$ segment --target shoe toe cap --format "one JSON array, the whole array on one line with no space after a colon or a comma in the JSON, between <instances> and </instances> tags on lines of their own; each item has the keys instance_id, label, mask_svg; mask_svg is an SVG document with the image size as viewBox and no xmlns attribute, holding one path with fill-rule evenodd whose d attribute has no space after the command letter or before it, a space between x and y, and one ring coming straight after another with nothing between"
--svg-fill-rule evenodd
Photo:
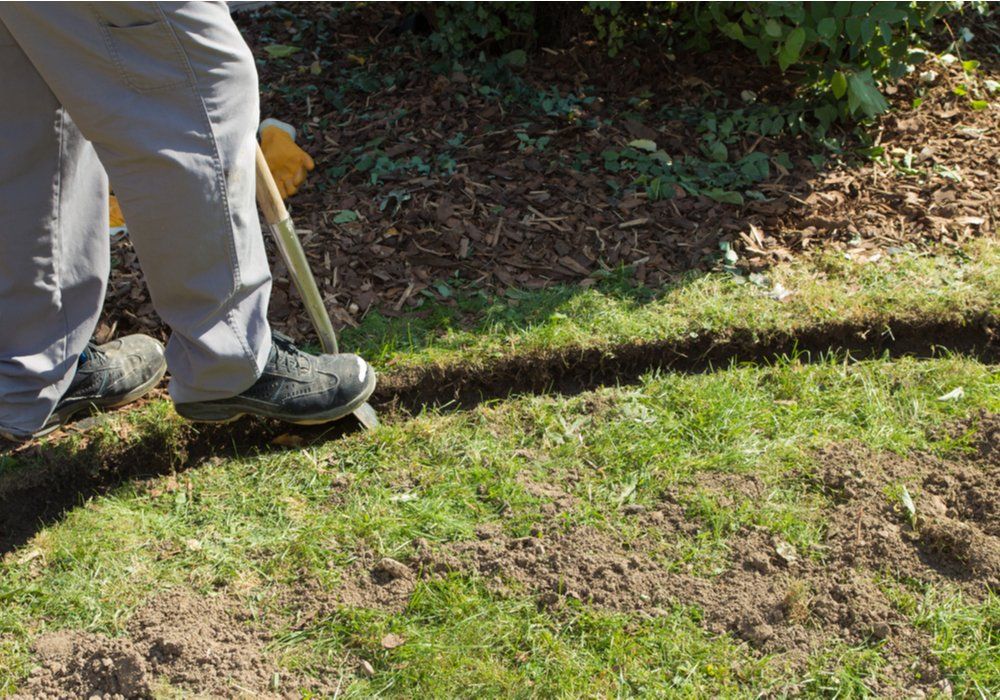
<instances>
[{"instance_id":1,"label":"shoe toe cap","mask_svg":"<svg viewBox=\"0 0 1000 700\"><path fill-rule=\"evenodd\" d=\"M121 353L129 359L129 363L134 370L145 376L152 377L165 371L166 365L164 346L157 340L149 336L140 334L135 334L120 338L120 344Z\"/></svg>"},{"instance_id":2,"label":"shoe toe cap","mask_svg":"<svg viewBox=\"0 0 1000 700\"><path fill-rule=\"evenodd\" d=\"M352 354L341 354L330 357L329 367L338 379L338 387L341 394L345 399L349 400L358 394L368 390L373 384L375 380L375 373L369 364L359 356Z\"/></svg>"}]
</instances>

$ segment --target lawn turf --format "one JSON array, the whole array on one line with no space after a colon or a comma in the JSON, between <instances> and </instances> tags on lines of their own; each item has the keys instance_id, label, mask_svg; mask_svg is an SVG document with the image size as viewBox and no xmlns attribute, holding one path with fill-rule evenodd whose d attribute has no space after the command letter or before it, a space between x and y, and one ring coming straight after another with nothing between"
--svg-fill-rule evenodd
<instances>
[{"instance_id":1,"label":"lawn turf","mask_svg":"<svg viewBox=\"0 0 1000 700\"><path fill-rule=\"evenodd\" d=\"M124 487L90 500L4 558L0 573L0 689L13 690L31 666L30 641L43 631L71 627L119 634L133 609L169 586L238 598L275 632L270 648L288 674L333 674L345 696L630 696L669 695L750 697L769 691L847 697L870 693L885 659L878 644L851 646L834 641L793 670L728 635L711 635L700 626L698 608L681 605L659 616L603 610L583 604L556 611L540 610L530 590L499 594L481 577L467 572L419 582L403 610L341 608L300 625L284 594L307 581L319 590L335 590L361 551L406 560L417 537L435 544L474 539L477 528L492 524L511 536L529 535L537 523L563 528L589 526L637 542L652 541L660 565L710 578L725 564L730 539L742 528L756 526L781 537L807 556L821 558L827 497L808 486L811 457L822 446L854 439L879 450L961 452L969 438L942 436L940 427L981 410L1000 412L1000 377L993 367L958 357L853 363L841 356L817 363L805 364L791 358L772 367L742 366L700 375L649 374L638 386L606 389L570 397L525 397L448 415L433 412L368 433L314 446L245 455ZM988 693L1000 687L997 597L973 600L956 587L884 579L897 608L931 636L943 672L957 695ZM629 504L653 507L667 496L679 499L698 528L691 536L658 543L622 509ZM160 403L144 408L145 416L125 413L103 429L108 451L119 441L143 441L145 432L180 430L182 424ZM766 487L766 498L725 501L698 488L698 476L711 473L756 475ZM531 482L554 485L574 498L552 515L550 497L530 489ZM407 641L388 651L379 642L390 631ZM957 402L938 399L959 385L965 393ZM359 658L373 664L374 676L356 673Z\"/></svg>"}]
</instances>

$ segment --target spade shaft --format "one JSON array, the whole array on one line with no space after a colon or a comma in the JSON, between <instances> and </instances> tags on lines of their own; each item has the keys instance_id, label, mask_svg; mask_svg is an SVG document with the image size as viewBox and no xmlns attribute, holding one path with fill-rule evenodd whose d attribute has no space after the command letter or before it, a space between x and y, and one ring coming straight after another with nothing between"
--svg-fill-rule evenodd
<instances>
[{"instance_id":1,"label":"spade shaft","mask_svg":"<svg viewBox=\"0 0 1000 700\"><path fill-rule=\"evenodd\" d=\"M257 145L256 154L256 193L258 204L273 235L293 283L302 299L308 315L317 334L324 352L334 354L339 352L338 344L335 331L305 254L295 230L294 224L284 204L261 149ZM353 414L364 427L370 429L377 427L378 421L374 410L367 402L357 409Z\"/></svg>"}]
</instances>

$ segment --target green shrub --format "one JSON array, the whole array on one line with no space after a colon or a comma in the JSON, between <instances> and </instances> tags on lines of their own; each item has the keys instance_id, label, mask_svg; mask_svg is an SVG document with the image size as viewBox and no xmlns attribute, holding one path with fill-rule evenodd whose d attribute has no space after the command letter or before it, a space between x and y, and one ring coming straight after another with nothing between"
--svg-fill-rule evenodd
<instances>
[{"instance_id":1,"label":"green shrub","mask_svg":"<svg viewBox=\"0 0 1000 700\"><path fill-rule=\"evenodd\" d=\"M558 22L567 24L567 9L583 20L577 24L605 45L610 56L618 55L628 44L651 39L679 50L702 51L721 41L737 42L753 52L763 65L775 64L801 87L802 104L824 129L837 120L873 117L888 107L877 85L904 75L909 65L923 59L917 35L939 15L959 10L960 3L920 2L709 2L705 3L643 2L532 3L528 2L492 3L454 2L434 4L436 27L430 42L437 51L452 55L467 55L489 49L509 51L513 48L526 48L539 39L539 28L554 24L548 13L559 12Z\"/></svg>"},{"instance_id":2,"label":"green shrub","mask_svg":"<svg viewBox=\"0 0 1000 700\"><path fill-rule=\"evenodd\" d=\"M916 32L924 29L945 7L944 3L890 2L712 2L695 4L684 10L683 27L690 36L687 46L697 49L707 49L713 39L721 35L738 42L754 52L762 65L776 64L783 72L794 69L796 78L816 106L815 115L822 124L828 125L839 117L872 117L884 111L888 106L876 83L901 77L909 65L923 59L923 53L911 50L916 44Z\"/></svg>"},{"instance_id":3,"label":"green shrub","mask_svg":"<svg viewBox=\"0 0 1000 700\"><path fill-rule=\"evenodd\" d=\"M536 39L535 11L531 2L446 2L433 4L435 31L430 37L431 46L440 53L460 56L469 54L489 44L504 45L512 38L520 38L523 45L528 45Z\"/></svg>"}]
</instances>

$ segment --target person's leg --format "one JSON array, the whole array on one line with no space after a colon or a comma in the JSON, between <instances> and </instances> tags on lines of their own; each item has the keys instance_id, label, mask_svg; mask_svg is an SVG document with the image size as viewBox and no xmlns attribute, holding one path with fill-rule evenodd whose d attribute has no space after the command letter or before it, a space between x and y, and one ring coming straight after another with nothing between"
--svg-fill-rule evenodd
<instances>
[{"instance_id":1,"label":"person's leg","mask_svg":"<svg viewBox=\"0 0 1000 700\"><path fill-rule=\"evenodd\" d=\"M157 311L173 332L167 349L172 398L180 403L227 398L253 385L263 370L272 346L266 313L271 281L255 206L254 159L255 133L259 118L256 71L251 53L235 27L224 3L20 3L0 3L0 16L23 51L96 150L113 181Z\"/></svg>"},{"instance_id":2,"label":"person's leg","mask_svg":"<svg viewBox=\"0 0 1000 700\"><path fill-rule=\"evenodd\" d=\"M101 309L110 264L107 228L107 179L95 153L0 20L0 83L4 88L4 98L0 102L0 320L0 431L13 435L29 435L42 427L73 379L78 360L92 334Z\"/></svg>"}]
</instances>

